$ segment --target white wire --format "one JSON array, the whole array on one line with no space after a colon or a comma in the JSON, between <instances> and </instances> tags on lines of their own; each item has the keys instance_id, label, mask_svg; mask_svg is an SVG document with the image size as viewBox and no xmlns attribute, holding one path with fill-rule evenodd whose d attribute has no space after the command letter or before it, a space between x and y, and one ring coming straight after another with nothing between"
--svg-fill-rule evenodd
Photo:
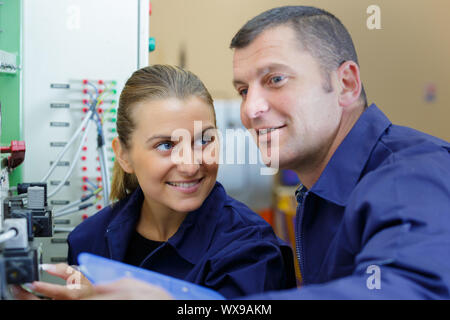
<instances>
[{"instance_id":1,"label":"white wire","mask_svg":"<svg viewBox=\"0 0 450 320\"><path fill-rule=\"evenodd\" d=\"M60 160L80 134L82 130L82 128L86 126L86 124L90 119L92 115L92 111L90 109L85 118L77 129L73 136L60 153L57 158L52 165L45 176L41 179L41 182L45 182L53 172L57 165Z\"/></svg>"},{"instance_id":2,"label":"white wire","mask_svg":"<svg viewBox=\"0 0 450 320\"><path fill-rule=\"evenodd\" d=\"M63 212L81 203L83 201L80 199L75 201L71 203L70 203L65 206L60 208L57 210L55 210L55 216L61 212Z\"/></svg>"},{"instance_id":3,"label":"white wire","mask_svg":"<svg viewBox=\"0 0 450 320\"><path fill-rule=\"evenodd\" d=\"M60 217L66 215L76 212L80 210L77 206L76 208L72 208L64 211L62 212L55 213L54 215L55 219L56 217Z\"/></svg>"},{"instance_id":4,"label":"white wire","mask_svg":"<svg viewBox=\"0 0 450 320\"><path fill-rule=\"evenodd\" d=\"M103 194L104 206L110 205L109 204L109 193L110 187L109 183L110 183L109 179L108 170L105 157L106 151L105 145L103 145L103 147L98 149L99 155L100 163L102 179L103 183Z\"/></svg>"},{"instance_id":5,"label":"white wire","mask_svg":"<svg viewBox=\"0 0 450 320\"><path fill-rule=\"evenodd\" d=\"M50 198L54 196L65 184L68 179L72 173L74 169L82 149L82 147L87 136L88 132L90 128L90 123L88 123L83 134L81 141L75 156L69 169L65 177L61 181L56 188L52 190L53 191L48 194L47 198Z\"/></svg>"},{"instance_id":6,"label":"white wire","mask_svg":"<svg viewBox=\"0 0 450 320\"><path fill-rule=\"evenodd\" d=\"M54 213L54 217L59 217L73 213L77 212L81 210L82 210L84 209L79 209L77 206L76 208L72 208L64 211L63 212L59 212L55 214Z\"/></svg>"},{"instance_id":7,"label":"white wire","mask_svg":"<svg viewBox=\"0 0 450 320\"><path fill-rule=\"evenodd\" d=\"M13 238L17 235L17 230L15 229L11 229L6 232L2 234L0 234L0 243L5 242Z\"/></svg>"}]
</instances>

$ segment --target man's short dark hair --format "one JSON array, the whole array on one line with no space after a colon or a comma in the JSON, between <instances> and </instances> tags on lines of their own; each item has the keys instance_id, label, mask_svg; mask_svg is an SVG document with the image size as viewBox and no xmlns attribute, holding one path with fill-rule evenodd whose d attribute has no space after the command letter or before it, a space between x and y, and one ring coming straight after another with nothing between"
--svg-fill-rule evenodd
<instances>
[{"instance_id":1,"label":"man's short dark hair","mask_svg":"<svg viewBox=\"0 0 450 320\"><path fill-rule=\"evenodd\" d=\"M340 20L330 13L318 8L306 6L285 6L271 9L262 13L248 21L236 34L233 38L230 45L231 49L239 49L244 48L250 44L253 40L265 30L282 25L287 25L292 27L299 39L299 44L303 50L305 50L317 59L324 74L326 81L324 85L325 92L332 92L330 73L335 70L343 63L347 61L353 61L358 65L358 59L351 36ZM363 85L362 88L360 98L363 102L365 107L367 107L367 99Z\"/></svg>"}]
</instances>

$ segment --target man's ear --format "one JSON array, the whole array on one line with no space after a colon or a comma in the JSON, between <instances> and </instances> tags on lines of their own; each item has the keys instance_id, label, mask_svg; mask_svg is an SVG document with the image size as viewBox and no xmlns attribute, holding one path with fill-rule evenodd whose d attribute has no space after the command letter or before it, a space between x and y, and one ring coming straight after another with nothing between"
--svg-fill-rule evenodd
<instances>
[{"instance_id":1,"label":"man's ear","mask_svg":"<svg viewBox=\"0 0 450 320\"><path fill-rule=\"evenodd\" d=\"M337 78L339 85L340 92L338 101L340 106L344 107L351 106L359 100L362 89L359 67L354 61L345 61L337 70Z\"/></svg>"},{"instance_id":2,"label":"man's ear","mask_svg":"<svg viewBox=\"0 0 450 320\"><path fill-rule=\"evenodd\" d=\"M112 147L116 157L116 162L117 160L119 164L126 173L133 174L134 172L133 167L130 161L128 151L121 143L118 137L115 137L112 142Z\"/></svg>"}]
</instances>

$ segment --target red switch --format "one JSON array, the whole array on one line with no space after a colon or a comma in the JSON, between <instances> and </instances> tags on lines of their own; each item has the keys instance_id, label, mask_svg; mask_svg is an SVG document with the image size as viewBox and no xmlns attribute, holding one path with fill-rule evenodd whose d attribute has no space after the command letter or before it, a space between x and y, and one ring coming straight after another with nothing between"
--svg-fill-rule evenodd
<instances>
[{"instance_id":1,"label":"red switch","mask_svg":"<svg viewBox=\"0 0 450 320\"><path fill-rule=\"evenodd\" d=\"M95 207L99 210L103 209L102 208L102 204L101 206L100 204Z\"/></svg>"},{"instance_id":2,"label":"red switch","mask_svg":"<svg viewBox=\"0 0 450 320\"><path fill-rule=\"evenodd\" d=\"M82 149L83 151L87 151L87 147L85 146L83 146Z\"/></svg>"},{"instance_id":3,"label":"red switch","mask_svg":"<svg viewBox=\"0 0 450 320\"><path fill-rule=\"evenodd\" d=\"M90 217L86 214L84 214L83 213L82 218L83 221L87 219L88 218Z\"/></svg>"},{"instance_id":4,"label":"red switch","mask_svg":"<svg viewBox=\"0 0 450 320\"><path fill-rule=\"evenodd\" d=\"M87 171L87 167L85 166L83 166L82 169L82 171Z\"/></svg>"},{"instance_id":5,"label":"red switch","mask_svg":"<svg viewBox=\"0 0 450 320\"><path fill-rule=\"evenodd\" d=\"M82 161L86 161L87 157L86 156L82 156L81 159Z\"/></svg>"},{"instance_id":6,"label":"red switch","mask_svg":"<svg viewBox=\"0 0 450 320\"><path fill-rule=\"evenodd\" d=\"M82 188L83 191L88 191L88 187L85 185L83 185Z\"/></svg>"},{"instance_id":7,"label":"red switch","mask_svg":"<svg viewBox=\"0 0 450 320\"><path fill-rule=\"evenodd\" d=\"M25 142L23 141L11 141L11 143L10 147L0 147L0 153L9 153L12 155L8 157L7 164L8 168L13 169L17 167L19 165L24 161L26 148L25 147Z\"/></svg>"}]
</instances>

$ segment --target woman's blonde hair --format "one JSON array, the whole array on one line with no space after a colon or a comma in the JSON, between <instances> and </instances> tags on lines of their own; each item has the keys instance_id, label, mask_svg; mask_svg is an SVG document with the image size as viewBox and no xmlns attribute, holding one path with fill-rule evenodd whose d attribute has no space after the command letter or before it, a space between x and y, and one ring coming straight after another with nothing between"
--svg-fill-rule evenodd
<instances>
[{"instance_id":1,"label":"woman's blonde hair","mask_svg":"<svg viewBox=\"0 0 450 320\"><path fill-rule=\"evenodd\" d=\"M127 81L120 95L116 126L119 140L122 147L128 149L130 148L130 140L135 127L132 117L132 109L138 102L172 98L177 98L183 100L192 96L198 97L211 106L214 113L213 99L203 83L196 75L191 72L178 67L166 65L152 65L135 71ZM135 175L126 173L116 160L113 169L113 173L110 197L111 200L121 200L130 194L139 186L138 181Z\"/></svg>"}]
</instances>

